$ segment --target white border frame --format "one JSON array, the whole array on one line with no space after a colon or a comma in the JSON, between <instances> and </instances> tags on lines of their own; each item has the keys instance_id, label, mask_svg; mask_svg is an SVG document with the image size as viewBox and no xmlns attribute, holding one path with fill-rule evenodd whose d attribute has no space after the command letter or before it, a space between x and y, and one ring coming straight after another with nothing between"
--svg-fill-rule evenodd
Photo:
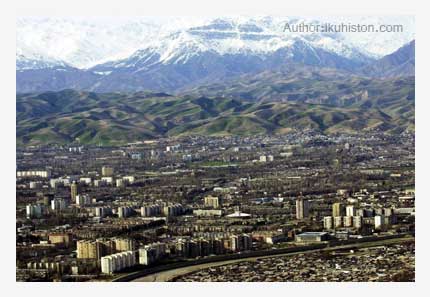
<instances>
[{"instance_id":1,"label":"white border frame","mask_svg":"<svg viewBox=\"0 0 430 297\"><path fill-rule=\"evenodd\" d=\"M65 1L45 0L28 1L18 0L2 5L1 34L2 32L1 77L2 94L1 105L2 140L1 153L3 167L1 171L3 187L2 197L3 207L2 220L3 234L1 276L4 294L11 294L15 296L52 295L71 296L95 294L141 294L159 296L165 294L199 296L229 294L257 295L274 294L281 295L285 294L362 296L367 293L395 296L416 294L424 291L427 286L426 264L429 257L426 251L429 241L427 233L429 220L425 219L423 209L429 209L429 201L430 197L426 197L426 170L429 164L429 155L427 151L429 140L427 131L430 107L426 92L428 88L429 53L428 32L424 31L430 27L425 2L413 0L405 1L377 1L373 0L347 1L277 1L273 0L257 1L231 0L201 1L195 0L169 1L165 0L149 1L127 0L116 1L110 0L98 1L84 0ZM15 103L15 78L14 74L15 62L15 16L135 16L139 15L154 16L196 16L239 15L416 15L416 60L418 61L416 69L416 156L417 230L419 240L417 240L416 283L251 283L195 283L189 284L173 283L15 283L15 276L15 167Z\"/></svg>"}]
</instances>

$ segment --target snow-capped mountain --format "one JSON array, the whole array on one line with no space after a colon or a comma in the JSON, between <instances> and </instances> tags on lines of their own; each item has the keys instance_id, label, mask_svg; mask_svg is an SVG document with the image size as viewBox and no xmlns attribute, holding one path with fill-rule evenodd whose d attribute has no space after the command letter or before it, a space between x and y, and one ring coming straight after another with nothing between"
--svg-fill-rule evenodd
<instances>
[{"instance_id":1,"label":"snow-capped mountain","mask_svg":"<svg viewBox=\"0 0 430 297\"><path fill-rule=\"evenodd\" d=\"M173 91L200 84L244 74L282 67L290 63L335 68L350 71L361 68L372 61L395 50L413 39L413 31L406 30L391 40L381 43L371 34L365 34L358 38L354 35L345 33L298 33L284 31L285 24L318 23L327 21L301 18L263 16L259 17L241 17L204 18L175 18L159 19L151 18L113 19L19 19L17 25L17 77L17 81L25 82L26 88L17 87L19 91L39 90L40 82L38 77L39 87L32 87L30 75L25 75L26 79L22 80L23 71L34 69L52 69L57 67L65 81L70 67L75 88L79 88L78 72L88 80L83 82L81 88L99 91L132 91L149 89L159 91ZM68 88L68 84L63 86L56 81L56 88ZM406 29L410 27L410 18L404 21ZM366 40L374 40L371 48ZM43 87L49 89L49 81Z\"/></svg>"},{"instance_id":2,"label":"snow-capped mountain","mask_svg":"<svg viewBox=\"0 0 430 297\"><path fill-rule=\"evenodd\" d=\"M21 71L33 69L41 69L64 68L69 66L64 62L39 56L34 56L31 58L25 56L21 54L17 53L16 56L16 69L17 71Z\"/></svg>"},{"instance_id":3,"label":"snow-capped mountain","mask_svg":"<svg viewBox=\"0 0 430 297\"><path fill-rule=\"evenodd\" d=\"M201 49L210 49L222 54L240 52L249 52L264 53L273 52L282 47L290 46L295 38L303 38L315 46L349 58L357 52L376 58L389 54L413 39L413 18L403 17L392 18L388 17L335 17L317 20L309 18L279 17L266 16L258 17L236 16L238 17L206 18L195 18L175 17L162 19L144 17L138 18L23 18L17 19L17 51L26 58L42 57L46 59L62 61L74 67L83 69L107 62L126 58L138 50L157 49L162 59L169 59L175 50L180 49L189 44L197 45ZM284 32L285 24L311 23L324 23L329 21L333 23L353 21L365 24L403 24L403 33L298 33Z\"/></svg>"}]
</instances>

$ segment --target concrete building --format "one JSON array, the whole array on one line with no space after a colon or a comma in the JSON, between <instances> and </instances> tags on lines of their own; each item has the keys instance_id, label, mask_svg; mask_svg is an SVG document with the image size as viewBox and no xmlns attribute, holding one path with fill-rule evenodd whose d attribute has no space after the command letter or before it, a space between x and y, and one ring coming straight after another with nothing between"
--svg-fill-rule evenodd
<instances>
[{"instance_id":1,"label":"concrete building","mask_svg":"<svg viewBox=\"0 0 430 297\"><path fill-rule=\"evenodd\" d=\"M364 217L365 213L364 209L356 209L355 213L356 212L355 216L357 216Z\"/></svg>"},{"instance_id":2,"label":"concrete building","mask_svg":"<svg viewBox=\"0 0 430 297\"><path fill-rule=\"evenodd\" d=\"M92 201L91 202L91 198L88 195L84 194L80 194L76 196L76 204L80 206L83 206L90 205Z\"/></svg>"},{"instance_id":3,"label":"concrete building","mask_svg":"<svg viewBox=\"0 0 430 297\"><path fill-rule=\"evenodd\" d=\"M123 179L116 179L116 187L120 188L125 186L125 183Z\"/></svg>"},{"instance_id":4,"label":"concrete building","mask_svg":"<svg viewBox=\"0 0 430 297\"><path fill-rule=\"evenodd\" d=\"M231 250L235 252L240 251L246 251L251 249L252 245L252 237L248 234L241 234L239 235L234 235L230 236L230 240L231 244L230 243L231 249Z\"/></svg>"},{"instance_id":5,"label":"concrete building","mask_svg":"<svg viewBox=\"0 0 430 297\"><path fill-rule=\"evenodd\" d=\"M72 234L68 233L52 233L48 235L48 239L50 243L63 247L67 248L71 246L72 242Z\"/></svg>"},{"instance_id":6,"label":"concrete building","mask_svg":"<svg viewBox=\"0 0 430 297\"><path fill-rule=\"evenodd\" d=\"M329 240L329 236L327 232L306 232L296 235L295 240L296 238L296 242L320 242Z\"/></svg>"},{"instance_id":7,"label":"concrete building","mask_svg":"<svg viewBox=\"0 0 430 297\"><path fill-rule=\"evenodd\" d=\"M74 182L70 185L71 199L72 202L77 204L77 197L79 193L79 185L76 183Z\"/></svg>"},{"instance_id":8,"label":"concrete building","mask_svg":"<svg viewBox=\"0 0 430 297\"><path fill-rule=\"evenodd\" d=\"M101 239L95 240L79 240L77 243L77 258L82 259L99 259L103 256L113 254L116 248L115 245L115 241L111 240Z\"/></svg>"},{"instance_id":9,"label":"concrete building","mask_svg":"<svg viewBox=\"0 0 430 297\"><path fill-rule=\"evenodd\" d=\"M37 218L41 218L44 210L43 205L39 204L28 204L26 207L26 217L29 219Z\"/></svg>"},{"instance_id":10,"label":"concrete building","mask_svg":"<svg viewBox=\"0 0 430 297\"><path fill-rule=\"evenodd\" d=\"M220 198L209 195L209 196L204 197L204 205L207 207L215 208L219 208L221 204Z\"/></svg>"},{"instance_id":11,"label":"concrete building","mask_svg":"<svg viewBox=\"0 0 430 297\"><path fill-rule=\"evenodd\" d=\"M343 219L343 226L346 227L352 227L353 225L353 216L344 216Z\"/></svg>"},{"instance_id":12,"label":"concrete building","mask_svg":"<svg viewBox=\"0 0 430 297\"><path fill-rule=\"evenodd\" d=\"M132 213L132 208L127 206L120 206L122 207L118 207L118 209L117 213L119 218L125 218L129 217Z\"/></svg>"},{"instance_id":13,"label":"concrete building","mask_svg":"<svg viewBox=\"0 0 430 297\"><path fill-rule=\"evenodd\" d=\"M104 166L102 168L102 176L109 177L113 175L114 171L114 169L112 167Z\"/></svg>"},{"instance_id":14,"label":"concrete building","mask_svg":"<svg viewBox=\"0 0 430 297\"><path fill-rule=\"evenodd\" d=\"M116 272L120 271L126 268L136 265L136 259L135 252L133 251L126 251L102 257L101 260L101 269L102 273L107 274L112 274Z\"/></svg>"},{"instance_id":15,"label":"concrete building","mask_svg":"<svg viewBox=\"0 0 430 297\"><path fill-rule=\"evenodd\" d=\"M339 217L344 215L344 210L343 205L339 202L335 202L337 203L333 203L332 208L332 216L335 217Z\"/></svg>"},{"instance_id":16,"label":"concrete building","mask_svg":"<svg viewBox=\"0 0 430 297\"><path fill-rule=\"evenodd\" d=\"M201 217L208 216L221 216L224 214L224 210L222 209L194 209L193 212L194 215L197 216L203 216Z\"/></svg>"},{"instance_id":17,"label":"concrete building","mask_svg":"<svg viewBox=\"0 0 430 297\"><path fill-rule=\"evenodd\" d=\"M350 205L346 206L346 216L350 216L351 217L355 216L355 210L353 205Z\"/></svg>"},{"instance_id":18,"label":"concrete building","mask_svg":"<svg viewBox=\"0 0 430 297\"><path fill-rule=\"evenodd\" d=\"M145 265L149 265L157 261L166 255L166 248L167 248L165 243L161 243L157 242L159 243L154 243L147 245L143 248L139 249L139 264Z\"/></svg>"},{"instance_id":19,"label":"concrete building","mask_svg":"<svg viewBox=\"0 0 430 297\"><path fill-rule=\"evenodd\" d=\"M102 255L102 247L100 243L96 241L84 240L79 240L77 243L77 258L80 259L100 259Z\"/></svg>"},{"instance_id":20,"label":"concrete building","mask_svg":"<svg viewBox=\"0 0 430 297\"><path fill-rule=\"evenodd\" d=\"M94 185L95 187L99 187L107 185L106 181L101 179L99 180L94 180Z\"/></svg>"},{"instance_id":21,"label":"concrete building","mask_svg":"<svg viewBox=\"0 0 430 297\"><path fill-rule=\"evenodd\" d=\"M90 185L92 181L93 180L89 177L81 177L79 180L79 182L83 184Z\"/></svg>"},{"instance_id":22,"label":"concrete building","mask_svg":"<svg viewBox=\"0 0 430 297\"><path fill-rule=\"evenodd\" d=\"M309 201L301 198L300 198L296 200L296 218L300 220L307 218L309 215Z\"/></svg>"},{"instance_id":23,"label":"concrete building","mask_svg":"<svg viewBox=\"0 0 430 297\"><path fill-rule=\"evenodd\" d=\"M133 176L125 176L122 178L127 184L132 185L135 181L135 177Z\"/></svg>"},{"instance_id":24,"label":"concrete building","mask_svg":"<svg viewBox=\"0 0 430 297\"><path fill-rule=\"evenodd\" d=\"M174 204L172 205L168 205L163 208L163 215L168 216L166 217L174 216L178 216L183 214L183 206L180 204Z\"/></svg>"},{"instance_id":25,"label":"concrete building","mask_svg":"<svg viewBox=\"0 0 430 297\"><path fill-rule=\"evenodd\" d=\"M130 238L116 238L114 239L113 239L115 243L115 248L116 252L128 251L132 251L136 249L136 242L134 239Z\"/></svg>"},{"instance_id":26,"label":"concrete building","mask_svg":"<svg viewBox=\"0 0 430 297\"><path fill-rule=\"evenodd\" d=\"M32 189L38 189L42 187L42 183L39 181L31 181L29 184L29 188Z\"/></svg>"},{"instance_id":27,"label":"concrete building","mask_svg":"<svg viewBox=\"0 0 430 297\"><path fill-rule=\"evenodd\" d=\"M361 216L354 216L353 219L353 227L357 229L360 229L361 228L363 223L362 222L363 220Z\"/></svg>"},{"instance_id":28,"label":"concrete building","mask_svg":"<svg viewBox=\"0 0 430 297\"><path fill-rule=\"evenodd\" d=\"M161 206L157 204L152 204L154 205L146 205L142 206L140 210L142 218L143 217L149 217L156 216L161 214L162 210Z\"/></svg>"},{"instance_id":29,"label":"concrete building","mask_svg":"<svg viewBox=\"0 0 430 297\"><path fill-rule=\"evenodd\" d=\"M94 213L96 217L104 218L105 217L112 214L112 209L109 207L95 207L94 209Z\"/></svg>"},{"instance_id":30,"label":"concrete building","mask_svg":"<svg viewBox=\"0 0 430 297\"><path fill-rule=\"evenodd\" d=\"M385 215L383 216L391 216L395 213L394 212L392 208L384 208L383 214Z\"/></svg>"},{"instance_id":31,"label":"concrete building","mask_svg":"<svg viewBox=\"0 0 430 297\"><path fill-rule=\"evenodd\" d=\"M16 177L20 178L27 177L34 177L49 178L51 175L51 171L49 170L31 170L29 171L17 171L16 173Z\"/></svg>"},{"instance_id":32,"label":"concrete building","mask_svg":"<svg viewBox=\"0 0 430 297\"><path fill-rule=\"evenodd\" d=\"M343 220L341 216L336 216L338 217L334 217L333 220L334 224L334 228L337 228L342 227L343 223Z\"/></svg>"},{"instance_id":33,"label":"concrete building","mask_svg":"<svg viewBox=\"0 0 430 297\"><path fill-rule=\"evenodd\" d=\"M324 229L329 230L333 229L333 217L329 216L327 216L323 218Z\"/></svg>"},{"instance_id":34,"label":"concrete building","mask_svg":"<svg viewBox=\"0 0 430 297\"><path fill-rule=\"evenodd\" d=\"M113 177L102 177L101 180L103 184L108 185L112 185L113 183Z\"/></svg>"},{"instance_id":35,"label":"concrete building","mask_svg":"<svg viewBox=\"0 0 430 297\"><path fill-rule=\"evenodd\" d=\"M374 223L375 229L380 230L382 229L385 224L384 225L385 221L385 220L383 215L376 215L374 218Z\"/></svg>"},{"instance_id":36,"label":"concrete building","mask_svg":"<svg viewBox=\"0 0 430 297\"><path fill-rule=\"evenodd\" d=\"M68 204L66 199L60 198L56 198L52 200L51 201L51 209L54 210L63 210L67 208L67 204Z\"/></svg>"},{"instance_id":37,"label":"concrete building","mask_svg":"<svg viewBox=\"0 0 430 297\"><path fill-rule=\"evenodd\" d=\"M48 195L44 195L43 198L43 204L45 207L49 207L51 206L51 202L54 198L54 195L50 194L46 194Z\"/></svg>"}]
</instances>

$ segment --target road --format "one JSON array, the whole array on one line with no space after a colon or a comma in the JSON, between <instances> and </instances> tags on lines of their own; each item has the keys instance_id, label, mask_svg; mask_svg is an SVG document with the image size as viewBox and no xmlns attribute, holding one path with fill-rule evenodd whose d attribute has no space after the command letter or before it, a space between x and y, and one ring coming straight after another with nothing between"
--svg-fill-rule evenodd
<instances>
[{"instance_id":1,"label":"road","mask_svg":"<svg viewBox=\"0 0 430 297\"><path fill-rule=\"evenodd\" d=\"M406 237L404 238L398 238L378 241L358 243L347 245L333 247L329 247L316 250L293 252L282 254L266 256L262 256L239 259L196 265L189 266L165 271L152 274L142 277L133 280L133 282L166 282L171 280L176 277L203 269L220 266L247 261L254 261L258 259L275 257L290 256L298 254L314 253L320 251L331 251L343 249L354 248L362 248L376 246L389 245L406 242L410 242L416 239L413 237Z\"/></svg>"}]
</instances>

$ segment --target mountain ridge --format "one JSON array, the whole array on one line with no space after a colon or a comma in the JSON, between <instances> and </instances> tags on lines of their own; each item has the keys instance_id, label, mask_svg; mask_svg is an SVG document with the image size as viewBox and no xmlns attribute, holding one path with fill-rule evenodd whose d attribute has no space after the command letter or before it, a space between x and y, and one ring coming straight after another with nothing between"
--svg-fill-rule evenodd
<instances>
[{"instance_id":1,"label":"mountain ridge","mask_svg":"<svg viewBox=\"0 0 430 297\"><path fill-rule=\"evenodd\" d=\"M181 90L194 88L199 85L218 82L246 74L256 74L260 72L298 64L305 66L329 67L358 74L379 77L387 76L410 75L414 67L414 63L399 65L370 56L364 48L351 42L344 35L338 34L319 33L299 34L283 32L281 26L286 20L292 23L298 23L304 20L292 18L220 18L171 29L154 25L125 29L120 31L121 42L128 43L124 38L129 34L138 36L130 42L136 50L120 58L106 62L100 57L93 57L92 50L99 38L108 43L112 42L105 31L91 31L90 38L82 44L78 42L82 37L71 34L69 39L71 43L76 42L72 48L63 49L61 43L46 50L49 57L38 62L28 55L39 57L26 42L25 38L18 35L17 62L17 92L57 91L69 88L100 92L131 92L145 90L175 93ZM93 66L82 69L66 62L74 57L76 50L81 50L83 56L82 61L100 61ZM59 28L53 37L60 38L59 33L68 30L68 24L57 22ZM52 44L52 37L42 29L28 29L42 31L41 35L48 44ZM396 61L387 55L385 60ZM377 70L391 66L394 69ZM110 53L106 48L102 52ZM409 55L414 55L414 51L410 51ZM60 55L65 60L57 59ZM64 57L59 54L64 53Z\"/></svg>"},{"instance_id":2,"label":"mountain ridge","mask_svg":"<svg viewBox=\"0 0 430 297\"><path fill-rule=\"evenodd\" d=\"M310 129L329 134L338 132L357 133L368 131L391 133L397 133L414 130L414 104L413 86L399 80L397 84L404 84L402 93L395 89L396 83L388 83L386 88L393 88L394 96L388 97L383 94L379 97L362 97L359 101L343 106L299 102L252 102L230 98L197 96L174 96L162 93L137 92L132 94L120 93L99 93L69 90L54 92L17 94L17 142L23 145L31 145L55 143L78 143L111 145L168 136L203 135L221 136L226 135L280 134L306 129Z\"/></svg>"}]
</instances>

